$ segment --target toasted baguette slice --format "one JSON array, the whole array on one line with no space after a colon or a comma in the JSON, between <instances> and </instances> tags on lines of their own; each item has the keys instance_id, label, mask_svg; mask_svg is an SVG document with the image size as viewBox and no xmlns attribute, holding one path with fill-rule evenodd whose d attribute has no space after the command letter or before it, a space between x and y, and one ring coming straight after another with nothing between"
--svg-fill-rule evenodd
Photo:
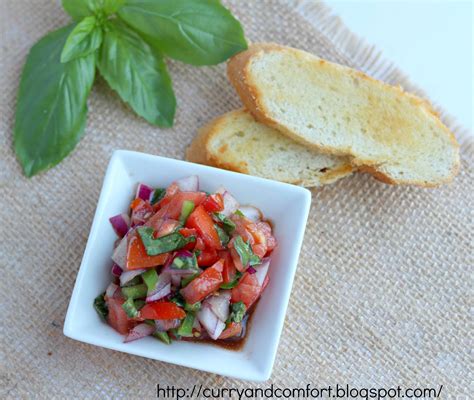
<instances>
[{"instance_id":1,"label":"toasted baguette slice","mask_svg":"<svg viewBox=\"0 0 474 400\"><path fill-rule=\"evenodd\" d=\"M391 86L371 78L356 70L326 61L303 51L273 44L253 44L247 50L234 56L228 63L228 75L246 107L257 120L312 148L329 154L349 156L354 166L371 173L377 178L387 183L435 186L450 181L459 169L459 147L453 135L441 121L427 102L405 92L399 87Z\"/></svg>"},{"instance_id":2,"label":"toasted baguette slice","mask_svg":"<svg viewBox=\"0 0 474 400\"><path fill-rule=\"evenodd\" d=\"M275 130L256 121L249 112L242 109L227 113L217 118L201 129L187 151L186 156L189 161L200 163L285 182L306 186L319 186L330 183L350 174L353 168L347 159L318 153L286 137Z\"/></svg>"}]
</instances>

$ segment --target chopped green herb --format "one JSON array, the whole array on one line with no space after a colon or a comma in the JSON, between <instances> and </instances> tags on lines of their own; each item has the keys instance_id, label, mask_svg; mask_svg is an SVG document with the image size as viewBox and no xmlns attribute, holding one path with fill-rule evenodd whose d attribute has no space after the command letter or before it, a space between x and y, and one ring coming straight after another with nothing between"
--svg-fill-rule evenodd
<instances>
[{"instance_id":1,"label":"chopped green herb","mask_svg":"<svg viewBox=\"0 0 474 400\"><path fill-rule=\"evenodd\" d=\"M244 303L241 301L232 304L232 310L229 317L230 322L234 322L238 323L242 321L243 318L246 311L246 307Z\"/></svg>"},{"instance_id":2,"label":"chopped green herb","mask_svg":"<svg viewBox=\"0 0 474 400\"><path fill-rule=\"evenodd\" d=\"M143 281L144 281L147 287L148 291L148 293L152 291L156 288L156 284L158 283L159 277L155 269L154 268L150 268L142 274Z\"/></svg>"},{"instance_id":3,"label":"chopped green herb","mask_svg":"<svg viewBox=\"0 0 474 400\"><path fill-rule=\"evenodd\" d=\"M225 232L229 235L231 235L234 231L236 227L235 223L227 217L220 213L214 213L215 220L217 220L217 222L221 222L223 224L223 228Z\"/></svg>"},{"instance_id":4,"label":"chopped green herb","mask_svg":"<svg viewBox=\"0 0 474 400\"><path fill-rule=\"evenodd\" d=\"M214 225L217 232L222 245L225 246L229 243L230 239L229 235L227 235L227 233L218 225L216 224Z\"/></svg>"},{"instance_id":5,"label":"chopped green herb","mask_svg":"<svg viewBox=\"0 0 474 400\"><path fill-rule=\"evenodd\" d=\"M131 299L133 300L138 298L142 298L147 296L147 292L148 290L147 285L143 284L127 287L122 288L122 293L127 299Z\"/></svg>"},{"instance_id":6,"label":"chopped green herb","mask_svg":"<svg viewBox=\"0 0 474 400\"><path fill-rule=\"evenodd\" d=\"M177 335L184 337L189 337L193 336L192 334L192 330L194 322L195 317L193 313L192 312L188 312L185 317L177 331Z\"/></svg>"},{"instance_id":7,"label":"chopped green herb","mask_svg":"<svg viewBox=\"0 0 474 400\"><path fill-rule=\"evenodd\" d=\"M136 318L138 315L139 314L137 308L136 310L135 304L133 298L129 297L122 305L122 307L126 314L129 318Z\"/></svg>"},{"instance_id":8,"label":"chopped green herb","mask_svg":"<svg viewBox=\"0 0 474 400\"><path fill-rule=\"evenodd\" d=\"M243 266L245 267L260 264L261 262L260 258L254 254L249 244L245 242L239 234L234 240L234 247L237 252L238 253Z\"/></svg>"},{"instance_id":9,"label":"chopped green herb","mask_svg":"<svg viewBox=\"0 0 474 400\"><path fill-rule=\"evenodd\" d=\"M105 292L95 298L93 303L94 307L101 319L106 320L106 319L108 315L108 308L104 298L105 294Z\"/></svg>"},{"instance_id":10,"label":"chopped green herb","mask_svg":"<svg viewBox=\"0 0 474 400\"><path fill-rule=\"evenodd\" d=\"M140 276L136 276L130 281L123 285L123 287L128 287L137 285L141 283L142 281L141 277Z\"/></svg>"},{"instance_id":11,"label":"chopped green herb","mask_svg":"<svg viewBox=\"0 0 474 400\"><path fill-rule=\"evenodd\" d=\"M151 198L150 204L153 205L157 203L162 200L166 193L166 189L162 188L156 188L153 193L152 200Z\"/></svg>"},{"instance_id":12,"label":"chopped green herb","mask_svg":"<svg viewBox=\"0 0 474 400\"><path fill-rule=\"evenodd\" d=\"M234 213L234 214L242 217L245 216L238 208Z\"/></svg>"},{"instance_id":13,"label":"chopped green herb","mask_svg":"<svg viewBox=\"0 0 474 400\"><path fill-rule=\"evenodd\" d=\"M153 236L154 230L150 227L140 226L137 230L141 238L146 250L146 253L151 256L161 254L180 249L187 244L196 241L194 236L185 237L178 232L174 232L164 236L155 239Z\"/></svg>"},{"instance_id":14,"label":"chopped green herb","mask_svg":"<svg viewBox=\"0 0 474 400\"><path fill-rule=\"evenodd\" d=\"M194 202L187 200L185 200L182 205L181 214L179 219L180 223L184 225L187 219L192 212L194 210L195 206Z\"/></svg>"},{"instance_id":15,"label":"chopped green herb","mask_svg":"<svg viewBox=\"0 0 474 400\"><path fill-rule=\"evenodd\" d=\"M181 295L181 294L178 293L172 297L170 301L174 303L183 308L184 307L186 303L184 299Z\"/></svg>"},{"instance_id":16,"label":"chopped green herb","mask_svg":"<svg viewBox=\"0 0 474 400\"><path fill-rule=\"evenodd\" d=\"M154 337L160 340L164 343L167 344L171 344L171 340L167 332L155 332L151 335Z\"/></svg>"},{"instance_id":17,"label":"chopped green herb","mask_svg":"<svg viewBox=\"0 0 474 400\"><path fill-rule=\"evenodd\" d=\"M135 300L134 303L135 307L138 311L142 309L146 303L144 300Z\"/></svg>"},{"instance_id":18,"label":"chopped green herb","mask_svg":"<svg viewBox=\"0 0 474 400\"><path fill-rule=\"evenodd\" d=\"M230 282L221 284L220 287L222 289L231 289L235 287L238 283L242 275L242 273L238 271L237 271L235 276L233 280Z\"/></svg>"},{"instance_id":19,"label":"chopped green herb","mask_svg":"<svg viewBox=\"0 0 474 400\"><path fill-rule=\"evenodd\" d=\"M197 273L187 277L183 278L181 282L181 286L184 288L185 287L193 280L200 275L200 272Z\"/></svg>"},{"instance_id":20,"label":"chopped green herb","mask_svg":"<svg viewBox=\"0 0 474 400\"><path fill-rule=\"evenodd\" d=\"M201 308L201 302L197 302L193 304L186 303L184 306L184 309L189 312L196 312L200 310Z\"/></svg>"},{"instance_id":21,"label":"chopped green herb","mask_svg":"<svg viewBox=\"0 0 474 400\"><path fill-rule=\"evenodd\" d=\"M174 328L172 329L169 330L169 331L175 338L179 340L181 337L182 336L178 333L178 329Z\"/></svg>"}]
</instances>

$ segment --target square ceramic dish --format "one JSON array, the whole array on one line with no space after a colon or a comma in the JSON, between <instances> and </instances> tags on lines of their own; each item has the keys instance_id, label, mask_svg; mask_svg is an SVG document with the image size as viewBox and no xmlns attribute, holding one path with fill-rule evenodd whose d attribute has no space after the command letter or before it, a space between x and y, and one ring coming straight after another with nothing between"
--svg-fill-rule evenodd
<instances>
[{"instance_id":1,"label":"square ceramic dish","mask_svg":"<svg viewBox=\"0 0 474 400\"><path fill-rule=\"evenodd\" d=\"M107 170L89 237L68 309L64 326L64 334L73 339L98 346L236 378L263 382L270 377L283 325L308 215L311 198L310 192L301 187L177 160L135 152L119 150L114 152ZM212 192L222 184L240 203L257 206L273 224L278 247L272 254L269 272L270 282L255 310L246 341L241 350L234 351L210 344L173 341L172 345L166 345L151 336L127 344L123 343L124 337L100 320L92 305L94 298L106 288L110 282L111 257L116 236L108 220L112 216L127 210L138 183L142 182L155 187L166 187L177 179L195 174L199 176L201 190Z\"/></svg>"}]
</instances>

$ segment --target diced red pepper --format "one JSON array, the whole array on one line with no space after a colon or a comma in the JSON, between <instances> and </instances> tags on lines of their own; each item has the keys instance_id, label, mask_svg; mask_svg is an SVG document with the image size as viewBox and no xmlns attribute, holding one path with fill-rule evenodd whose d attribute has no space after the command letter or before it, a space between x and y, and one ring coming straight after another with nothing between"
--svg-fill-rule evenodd
<instances>
[{"instance_id":1,"label":"diced red pepper","mask_svg":"<svg viewBox=\"0 0 474 400\"><path fill-rule=\"evenodd\" d=\"M141 239L135 231L129 238L127 256L126 269L131 270L154 267L160 265L164 265L168 257L168 253L161 254L154 256L149 256L146 252L146 250Z\"/></svg>"},{"instance_id":2,"label":"diced red pepper","mask_svg":"<svg viewBox=\"0 0 474 400\"><path fill-rule=\"evenodd\" d=\"M146 304L140 311L141 318L145 319L162 320L183 319L186 315L185 311L173 302L159 302L150 303Z\"/></svg>"},{"instance_id":3,"label":"diced red pepper","mask_svg":"<svg viewBox=\"0 0 474 400\"><path fill-rule=\"evenodd\" d=\"M224 202L222 194L218 193L216 193L206 197L202 204L205 209L209 212L219 212L223 210L224 208Z\"/></svg>"},{"instance_id":4,"label":"diced red pepper","mask_svg":"<svg viewBox=\"0 0 474 400\"><path fill-rule=\"evenodd\" d=\"M219 289L219 286L223 283L222 273L224 261L223 260L219 260L211 267L207 269L199 276L193 280L183 289L181 289L181 293L184 298L189 304L193 304L202 300L212 293Z\"/></svg>"},{"instance_id":5,"label":"diced red pepper","mask_svg":"<svg viewBox=\"0 0 474 400\"><path fill-rule=\"evenodd\" d=\"M241 323L231 322L228 327L224 330L218 338L219 339L226 339L231 337L240 335L242 331L242 325Z\"/></svg>"},{"instance_id":6,"label":"diced red pepper","mask_svg":"<svg viewBox=\"0 0 474 400\"><path fill-rule=\"evenodd\" d=\"M212 249L219 249L221 245L220 239L214 226L214 222L203 206L198 206L191 214L188 218L186 223L186 227L195 229L205 242L206 246Z\"/></svg>"}]
</instances>

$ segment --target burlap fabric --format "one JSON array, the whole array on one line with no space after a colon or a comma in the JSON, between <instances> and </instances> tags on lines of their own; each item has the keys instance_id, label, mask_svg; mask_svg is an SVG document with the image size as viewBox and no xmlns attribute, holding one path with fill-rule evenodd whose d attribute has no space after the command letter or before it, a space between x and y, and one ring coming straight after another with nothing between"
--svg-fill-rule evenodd
<instances>
[{"instance_id":1,"label":"burlap fabric","mask_svg":"<svg viewBox=\"0 0 474 400\"><path fill-rule=\"evenodd\" d=\"M56 0L17 1L1 1L1 76L1 159L0 163L1 208L0 292L2 316L0 398L152 398L157 383L188 387L195 383L207 386L265 387L271 383L284 387L345 383L361 387L402 385L414 387L444 385L442 396L446 397L472 394L472 320L468 312L472 303L473 227L473 159L472 142L453 126L462 143L462 171L452 184L434 190L387 186L361 174L313 192L313 203L286 321L271 381L257 385L86 345L63 337L62 324L88 235L105 168L114 149L130 149L181 159L197 128L211 118L241 105L225 77L225 66L194 68L174 61L169 63L179 104L175 126L167 130L156 129L134 115L99 78L93 91L86 135L72 155L54 169L29 180L22 175L12 149L11 140L16 94L20 72L28 50L39 37L69 21ZM363 69L375 77L413 89L397 69L381 61L378 54L355 38L322 5L311 2L235 1L228 3L245 27L247 35L253 41L273 41L305 49L328 59Z\"/></svg>"}]
</instances>

